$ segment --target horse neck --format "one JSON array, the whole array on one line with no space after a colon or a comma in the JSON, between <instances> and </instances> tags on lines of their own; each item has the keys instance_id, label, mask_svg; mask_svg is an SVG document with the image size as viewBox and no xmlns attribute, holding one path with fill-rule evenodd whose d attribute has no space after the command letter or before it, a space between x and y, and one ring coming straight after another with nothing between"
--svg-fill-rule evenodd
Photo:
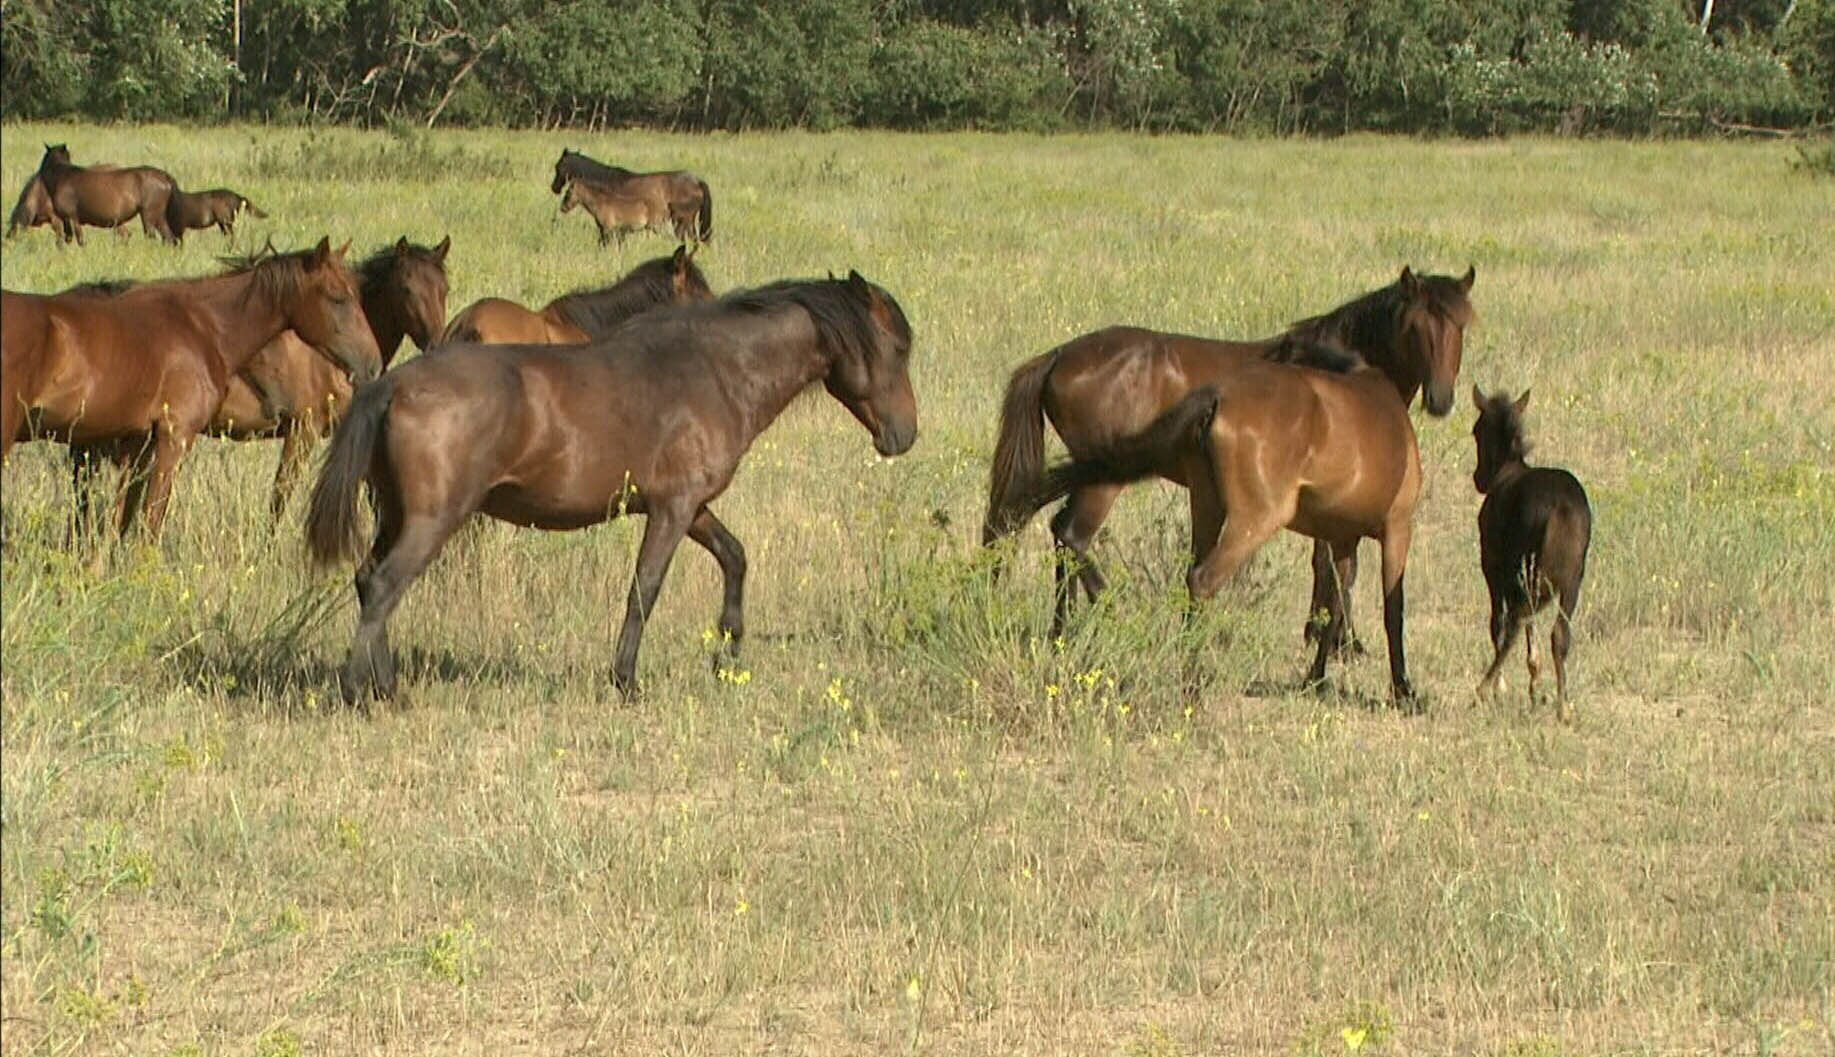
<instances>
[{"instance_id":1,"label":"horse neck","mask_svg":"<svg viewBox=\"0 0 1835 1057\"><path fill-rule=\"evenodd\" d=\"M827 374L832 364L832 354L824 347L809 316L801 311L784 313L773 320L775 328L762 338L737 343L739 348L717 379L744 415L747 443L767 429L797 395Z\"/></svg>"},{"instance_id":2,"label":"horse neck","mask_svg":"<svg viewBox=\"0 0 1835 1057\"><path fill-rule=\"evenodd\" d=\"M1361 356L1366 362L1380 370L1393 385L1405 406L1410 405L1422 386L1423 380L1403 358L1399 346L1399 335L1394 311L1384 303L1359 303L1345 311L1337 312L1321 320L1311 337L1334 341Z\"/></svg>"},{"instance_id":3,"label":"horse neck","mask_svg":"<svg viewBox=\"0 0 1835 1057\"><path fill-rule=\"evenodd\" d=\"M199 303L212 318L216 336L215 351L222 362L226 375L235 375L257 351L288 328L287 318L281 307L255 284L254 271L202 280L205 286Z\"/></svg>"},{"instance_id":4,"label":"horse neck","mask_svg":"<svg viewBox=\"0 0 1835 1057\"><path fill-rule=\"evenodd\" d=\"M380 294L366 291L361 298L365 315L377 344L383 366L387 367L395 355L408 330L402 312L394 305Z\"/></svg>"}]
</instances>

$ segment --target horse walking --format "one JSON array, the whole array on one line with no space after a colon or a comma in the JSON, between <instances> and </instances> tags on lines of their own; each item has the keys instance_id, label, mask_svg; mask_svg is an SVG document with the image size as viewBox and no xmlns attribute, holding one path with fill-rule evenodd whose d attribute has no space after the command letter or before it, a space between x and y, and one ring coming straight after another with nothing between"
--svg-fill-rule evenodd
<instances>
[{"instance_id":1,"label":"horse walking","mask_svg":"<svg viewBox=\"0 0 1835 1057\"><path fill-rule=\"evenodd\" d=\"M620 167L607 165L571 149L564 149L556 164L550 191L561 195L569 182L583 182L607 194L643 201L646 214L667 218L673 226L675 237L681 241L699 243L708 241L712 236L713 198L706 182L692 173L681 170L639 173Z\"/></svg>"},{"instance_id":2,"label":"horse walking","mask_svg":"<svg viewBox=\"0 0 1835 1057\"><path fill-rule=\"evenodd\" d=\"M314 250L268 257L220 276L144 284L111 296L77 293L48 296L3 292L0 311L0 459L20 440L43 436L73 444L119 445L133 454L120 507L124 532L144 504L148 533L156 537L163 520L175 468L223 401L230 380L256 351L289 327L361 380L375 376L380 358L340 251L323 239Z\"/></svg>"},{"instance_id":3,"label":"horse walking","mask_svg":"<svg viewBox=\"0 0 1835 1057\"><path fill-rule=\"evenodd\" d=\"M1485 496L1478 517L1482 566L1490 596L1490 632L1495 654L1476 692L1481 699L1493 692L1503 662L1525 624L1531 624L1524 646L1532 704L1539 667L1534 656L1533 615L1551 601L1559 600L1549 639L1557 680L1557 717L1565 723L1570 719L1565 672L1571 637L1570 626L1576 609L1590 543L1592 515L1585 489L1570 472L1556 467L1529 467L1521 418L1528 405L1529 391L1514 401L1503 391L1486 398L1475 385L1471 394L1480 416L1473 428L1478 461L1473 477L1476 490Z\"/></svg>"},{"instance_id":4,"label":"horse walking","mask_svg":"<svg viewBox=\"0 0 1835 1057\"><path fill-rule=\"evenodd\" d=\"M640 264L610 287L575 291L552 300L538 312L504 298L486 297L471 304L454 316L439 340L440 345L459 343L508 344L579 344L604 335L634 316L656 307L712 298L713 292L686 247L679 247L671 257L659 257Z\"/></svg>"},{"instance_id":5,"label":"horse walking","mask_svg":"<svg viewBox=\"0 0 1835 1057\"><path fill-rule=\"evenodd\" d=\"M306 534L313 557L327 564L360 549L355 489L367 481L377 510L374 538L355 576L361 615L343 680L344 696L353 700L366 683L377 696L391 697L397 680L385 626L402 595L466 518L477 512L518 525L557 530L586 528L624 513L644 513L646 522L612 671L615 688L634 693L639 642L672 555L685 535L708 551L722 569L724 589L719 625L729 658L743 637L744 549L708 507L725 490L747 448L797 394L819 381L870 432L881 455L901 455L915 440L918 419L907 367L912 334L900 306L885 291L852 272L846 280L784 282L639 317L603 340L583 346L459 345L416 360L359 389L336 433L310 503Z\"/></svg>"},{"instance_id":6,"label":"horse walking","mask_svg":"<svg viewBox=\"0 0 1835 1057\"><path fill-rule=\"evenodd\" d=\"M1405 267L1398 280L1319 316L1295 323L1285 334L1257 341L1222 341L1128 327L1113 327L1078 337L1020 366L1011 376L1002 409L992 468L983 542L991 543L1022 528L1037 508L1025 509L1024 499L1035 492L1044 468L1043 430L1047 417L1073 457L1090 456L1119 437L1138 432L1197 386L1226 381L1239 367L1256 362L1286 342L1334 343L1358 355L1382 373L1406 407L1419 391L1428 413L1440 418L1451 410L1466 328L1474 316L1468 296L1476 276L1472 268L1461 278L1417 274ZM1125 484L1121 481L1077 487L1050 523L1057 553L1053 637L1061 635L1077 584L1093 600L1106 584L1088 550ZM1356 572L1355 554L1337 564L1321 542L1314 547L1313 614L1330 608L1336 594L1334 564L1347 592ZM1193 532L1217 520L1198 492L1192 492ZM1189 487L1183 468L1171 463L1160 476ZM1209 545L1209 536L1193 535L1194 554ZM1315 639L1317 626L1309 619L1305 638Z\"/></svg>"},{"instance_id":7,"label":"horse walking","mask_svg":"<svg viewBox=\"0 0 1835 1057\"><path fill-rule=\"evenodd\" d=\"M1317 684L1344 636L1348 599L1345 574L1360 538L1374 538L1381 546L1384 610L1393 697L1400 703L1413 699L1404 652L1404 577L1421 477L1416 439L1406 404L1386 374L1336 347L1302 343L1280 351L1285 362L1249 360L1216 372L1213 381L1191 391L1141 431L1091 446L1047 473L1017 512L1026 513L1077 489L1120 486L1155 475L1183 481L1191 491L1193 560L1186 582L1194 600L1208 599L1283 526L1324 544L1339 575L1327 599L1327 616L1306 680Z\"/></svg>"}]
</instances>

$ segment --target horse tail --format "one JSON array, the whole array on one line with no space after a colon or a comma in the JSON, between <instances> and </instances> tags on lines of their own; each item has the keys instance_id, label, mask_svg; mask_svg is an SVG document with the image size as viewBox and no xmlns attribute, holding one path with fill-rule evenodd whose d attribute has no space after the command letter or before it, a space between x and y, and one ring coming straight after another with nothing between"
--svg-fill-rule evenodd
<instances>
[{"instance_id":1,"label":"horse tail","mask_svg":"<svg viewBox=\"0 0 1835 1057\"><path fill-rule=\"evenodd\" d=\"M363 543L357 518L356 485L368 477L377 444L381 441L393 393L395 375L387 375L357 388L335 430L326 458L312 493L306 521L306 534L309 551L315 563L324 566L357 553Z\"/></svg>"},{"instance_id":2,"label":"horse tail","mask_svg":"<svg viewBox=\"0 0 1835 1057\"><path fill-rule=\"evenodd\" d=\"M1213 384L1194 389L1138 433L1117 439L1078 458L1063 461L1043 474L1037 487L1025 498L1031 512L1077 489L1089 486L1127 484L1155 475L1160 469L1190 453L1194 447L1209 454L1207 435L1219 403L1219 392Z\"/></svg>"},{"instance_id":3,"label":"horse tail","mask_svg":"<svg viewBox=\"0 0 1835 1057\"><path fill-rule=\"evenodd\" d=\"M1020 529L1042 503L1022 510L1026 498L1036 489L1044 473L1044 428L1043 391L1058 356L1055 349L1027 361L1011 374L1003 403L998 434L990 474L989 499L983 529L984 546Z\"/></svg>"},{"instance_id":4,"label":"horse tail","mask_svg":"<svg viewBox=\"0 0 1835 1057\"><path fill-rule=\"evenodd\" d=\"M255 218L266 219L269 215L259 208L247 198L238 194L237 197L241 207L249 214Z\"/></svg>"},{"instance_id":5,"label":"horse tail","mask_svg":"<svg viewBox=\"0 0 1835 1057\"><path fill-rule=\"evenodd\" d=\"M705 242L711 238L713 218L713 203L710 189L704 180L696 179L701 192L701 202L698 215L698 241Z\"/></svg>"}]
</instances>

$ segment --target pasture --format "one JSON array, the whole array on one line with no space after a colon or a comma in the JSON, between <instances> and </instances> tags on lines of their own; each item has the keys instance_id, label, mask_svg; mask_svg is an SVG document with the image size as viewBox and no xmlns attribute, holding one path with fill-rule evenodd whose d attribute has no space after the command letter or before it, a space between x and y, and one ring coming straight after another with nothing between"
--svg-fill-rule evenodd
<instances>
[{"instance_id":1,"label":"pasture","mask_svg":"<svg viewBox=\"0 0 1835 1057\"><path fill-rule=\"evenodd\" d=\"M920 433L911 453L889 461L832 399L801 399L755 446L718 511L750 553L749 637L739 670L709 672L719 573L698 548L679 553L644 641L641 699L619 701L608 673L641 525L551 535L490 524L456 538L395 613L403 699L362 712L338 705L335 677L356 617L349 570L308 567L295 504L277 532L266 515L277 444L204 440L183 465L160 546L66 548L69 489L61 447L23 444L5 466L0 592L1 1049L7 1054L1344 1054L1827 1054L1835 1044L1835 348L1835 184L1792 169L1788 146L1746 143L1276 141L1110 136L440 133L13 125L0 148L4 193L14 196L47 142L69 141L77 161L157 164L187 187L233 186L271 214L238 223L234 247L451 240L449 312L489 294L537 305L675 248L647 234L603 251L584 216L559 217L547 183L562 145L638 169L687 167L713 188L715 239L696 258L716 290L855 268L896 295L912 322ZM1393 279L1403 264L1445 275L1476 265L1476 309L1451 417L1414 416L1426 482L1408 575L1408 660L1425 716L1389 709L1372 545L1353 602L1370 655L1303 692L1309 543L1285 534L1185 625L1186 499L1165 484L1130 490L1095 547L1114 589L1051 644L1047 532L1036 519L998 586L977 543L1000 391L1015 364L1076 334L1117 321L1218 336L1261 336ZM1594 540L1569 669L1576 724L1527 710L1520 662L1494 703L1472 706L1490 651L1475 526L1471 384L1532 392L1532 459L1573 469L1594 502ZM4 245L6 287L44 292L84 280L205 273L229 244L204 230L176 249L98 231L61 252L43 227Z\"/></svg>"}]
</instances>

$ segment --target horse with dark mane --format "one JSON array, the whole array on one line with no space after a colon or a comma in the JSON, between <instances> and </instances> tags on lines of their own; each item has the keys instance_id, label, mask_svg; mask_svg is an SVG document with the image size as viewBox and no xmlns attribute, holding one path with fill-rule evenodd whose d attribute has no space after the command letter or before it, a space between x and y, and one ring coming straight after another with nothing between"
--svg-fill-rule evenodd
<instances>
[{"instance_id":1,"label":"horse with dark mane","mask_svg":"<svg viewBox=\"0 0 1835 1057\"><path fill-rule=\"evenodd\" d=\"M266 218L267 214L258 208L244 196L232 190L221 188L198 192L189 192L174 188L167 209L167 222L175 237L181 240L187 230L216 226L225 237L233 237L233 229L238 213L245 210L255 218Z\"/></svg>"},{"instance_id":2,"label":"horse with dark mane","mask_svg":"<svg viewBox=\"0 0 1835 1057\"><path fill-rule=\"evenodd\" d=\"M1268 358L1249 358L1217 371L1142 429L1089 445L1045 475L1015 512L1029 514L1054 498L1092 487L1116 487L1154 475L1182 480L1192 492L1193 563L1186 582L1194 600L1208 599L1283 526L1325 545L1340 574L1327 599L1327 616L1307 678L1311 684L1323 680L1327 660L1343 639L1348 601L1345 571L1360 538L1373 538L1381 544L1384 608L1393 695L1399 703L1412 698L1403 645L1404 601L1403 580L1421 478L1416 440L1406 404L1386 375L1340 347L1303 338L1278 344Z\"/></svg>"},{"instance_id":3,"label":"horse with dark mane","mask_svg":"<svg viewBox=\"0 0 1835 1057\"><path fill-rule=\"evenodd\" d=\"M685 535L707 550L721 567L725 590L718 624L727 658L743 638L744 549L708 507L725 491L750 444L800 392L819 382L872 434L875 448L887 457L907 451L917 435L916 407L907 369L912 331L894 298L856 273L843 280L782 282L707 302L642 314L604 339L584 346L458 345L415 360L359 389L336 433L313 494L306 527L310 551L323 564L361 549L355 491L367 481L376 513L375 535L355 577L361 612L342 686L350 699L367 683L380 697L392 695L396 677L385 624L402 596L459 526L475 512L518 525L555 530L581 529L629 512L647 516L612 673L615 688L634 692L638 644L672 556Z\"/></svg>"},{"instance_id":4,"label":"horse with dark mane","mask_svg":"<svg viewBox=\"0 0 1835 1057\"><path fill-rule=\"evenodd\" d=\"M83 242L81 225L118 229L138 214L145 233L175 244L178 239L166 222L167 205L177 185L169 174L152 166L85 168L72 163L66 145L48 145L36 175L42 183L51 205L54 225L63 241Z\"/></svg>"},{"instance_id":5,"label":"horse with dark mane","mask_svg":"<svg viewBox=\"0 0 1835 1057\"><path fill-rule=\"evenodd\" d=\"M1559 601L1549 635L1557 680L1557 718L1569 721L1565 672L1571 637L1570 629L1585 571L1593 518L1585 489L1570 472L1556 467L1528 466L1522 416L1528 407L1529 391L1514 401L1503 391L1486 398L1475 385L1471 396L1480 416L1472 429L1478 454L1473 486L1485 497L1478 516L1481 562L1490 595L1490 633L1495 656L1476 690L1481 700L1495 689L1499 673L1518 634L1549 601ZM1524 638L1531 704L1539 669L1534 656L1534 626Z\"/></svg>"},{"instance_id":6,"label":"horse with dark mane","mask_svg":"<svg viewBox=\"0 0 1835 1057\"><path fill-rule=\"evenodd\" d=\"M1043 431L1047 417L1073 457L1086 457L1118 437L1138 432L1196 387L1225 380L1236 368L1261 360L1285 341L1336 344L1360 356L1387 378L1405 406L1421 391L1427 412L1442 417L1450 411L1462 353L1463 331L1474 316L1468 296L1476 275L1472 268L1461 278L1417 274L1405 267L1398 280L1326 313L1296 323L1282 335L1257 341L1223 341L1129 327L1114 327L1080 336L1021 365L1012 375L1005 396L992 467L983 541L989 544L1022 528L1035 509L1024 506L1042 478L1044 465ZM1108 482L1076 487L1050 523L1057 550L1053 638L1061 633L1077 584L1093 599L1106 583L1088 555L1090 545L1126 482ZM1194 555L1213 540L1224 512L1211 507L1207 492L1191 492ZM1333 562L1323 542L1314 549L1313 613L1329 609L1336 595ZM1173 462L1160 476L1190 488L1186 469ZM1354 552L1338 571L1347 590L1355 572ZM1306 638L1314 639L1317 628L1309 619Z\"/></svg>"},{"instance_id":7,"label":"horse with dark mane","mask_svg":"<svg viewBox=\"0 0 1835 1057\"><path fill-rule=\"evenodd\" d=\"M158 535L176 467L221 404L231 379L259 349L289 327L362 381L376 374L379 357L342 256L323 239L315 249L270 257L215 277L141 284L109 297L86 292L51 295L0 293L0 458L18 441L41 436L71 444L96 444L130 452L133 463L121 505L121 525L125 531L144 501L148 533Z\"/></svg>"},{"instance_id":8,"label":"horse with dark mane","mask_svg":"<svg viewBox=\"0 0 1835 1057\"><path fill-rule=\"evenodd\" d=\"M713 210L711 191L704 180L690 172L679 170L639 173L620 167L608 165L565 147L556 164L551 190L556 195L565 193L569 182L580 181L606 193L644 201L648 214L671 219L678 239L688 242L704 242L711 238Z\"/></svg>"},{"instance_id":9,"label":"horse with dark mane","mask_svg":"<svg viewBox=\"0 0 1835 1057\"><path fill-rule=\"evenodd\" d=\"M639 265L610 287L578 290L552 300L538 312L506 299L487 297L473 303L454 316L439 340L440 345L459 343L508 344L579 344L604 335L634 316L657 307L712 298L713 292L686 247L679 247L672 256L655 258Z\"/></svg>"}]
</instances>

